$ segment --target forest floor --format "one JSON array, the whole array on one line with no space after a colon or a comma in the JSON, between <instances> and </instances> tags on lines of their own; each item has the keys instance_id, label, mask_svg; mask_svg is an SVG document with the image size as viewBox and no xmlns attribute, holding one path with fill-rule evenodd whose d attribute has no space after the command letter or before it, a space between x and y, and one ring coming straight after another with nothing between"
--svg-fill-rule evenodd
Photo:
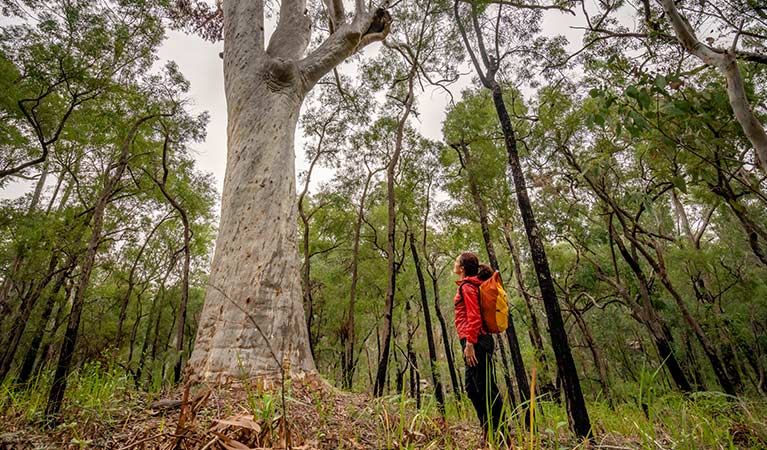
<instances>
[{"instance_id":1,"label":"forest floor","mask_svg":"<svg viewBox=\"0 0 767 450\"><path fill-rule=\"evenodd\" d=\"M398 395L374 399L367 394L352 393L334 388L318 376L304 374L285 383L286 412L282 410L282 391L278 379L261 379L247 386L177 388L158 397L134 390L88 385L89 395L83 395L81 384L63 412L60 425L47 431L42 422L37 396L16 396L6 387L0 394L0 450L108 448L123 450L164 449L236 450L292 448L296 450L327 449L453 449L470 450L483 448L476 419L467 402L449 404L445 420L438 412L430 395L423 399L430 404L417 408L414 400ZM654 399L647 408L621 406L617 408L591 404L590 411L595 437L591 442L580 442L567 432L567 423L561 406L553 402L540 402L534 436L523 430L519 415L510 431L509 443L491 446L498 449L656 449L767 449L767 406L764 401L746 403L742 401L707 395L698 399L682 399L678 396ZM650 407L655 413L645 414Z\"/></svg>"}]
</instances>

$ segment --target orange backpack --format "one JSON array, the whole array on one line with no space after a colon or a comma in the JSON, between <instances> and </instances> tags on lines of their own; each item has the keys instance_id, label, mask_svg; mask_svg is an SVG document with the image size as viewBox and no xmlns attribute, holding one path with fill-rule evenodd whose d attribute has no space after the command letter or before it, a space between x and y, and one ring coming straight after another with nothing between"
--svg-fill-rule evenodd
<instances>
[{"instance_id":1,"label":"orange backpack","mask_svg":"<svg viewBox=\"0 0 767 450\"><path fill-rule=\"evenodd\" d=\"M495 271L490 278L482 282L479 288L479 298L480 314L484 328L490 333L502 333L508 328L508 304L507 295L503 287L499 272ZM462 300L463 302L463 296L462 289L458 289Z\"/></svg>"},{"instance_id":2,"label":"orange backpack","mask_svg":"<svg viewBox=\"0 0 767 450\"><path fill-rule=\"evenodd\" d=\"M483 322L488 332L493 333L500 333L505 331L508 326L508 304L507 295L503 287L499 272L495 271L489 279L484 281L479 287L480 299L480 310Z\"/></svg>"}]
</instances>

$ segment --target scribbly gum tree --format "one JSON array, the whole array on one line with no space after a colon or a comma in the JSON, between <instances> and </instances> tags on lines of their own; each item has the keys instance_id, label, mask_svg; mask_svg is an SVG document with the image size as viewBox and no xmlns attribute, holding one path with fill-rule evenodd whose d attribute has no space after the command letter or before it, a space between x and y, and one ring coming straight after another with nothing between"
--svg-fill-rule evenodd
<instances>
[{"instance_id":1,"label":"scribbly gum tree","mask_svg":"<svg viewBox=\"0 0 767 450\"><path fill-rule=\"evenodd\" d=\"M224 0L222 4L224 49L223 58L228 120L228 148L219 233L195 346L187 368L190 379L222 382L232 378L278 371L280 364L289 363L292 369L313 371L315 366L310 352L302 302L297 242L294 160L294 134L302 102L317 81L348 57L387 35L392 19L384 8L372 9L360 0L356 0L353 16L348 18L342 0L327 0L326 5L330 34L318 47L306 54L312 26L305 0L283 0L279 8L279 18L269 42L265 44L264 1ZM253 325L258 323L265 336Z\"/></svg>"}]
</instances>

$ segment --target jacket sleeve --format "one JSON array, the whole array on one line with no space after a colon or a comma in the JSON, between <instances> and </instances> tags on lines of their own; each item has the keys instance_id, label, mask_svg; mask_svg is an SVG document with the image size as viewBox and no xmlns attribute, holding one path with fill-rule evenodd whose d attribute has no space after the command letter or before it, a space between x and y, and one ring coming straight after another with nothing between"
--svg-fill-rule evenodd
<instances>
[{"instance_id":1,"label":"jacket sleeve","mask_svg":"<svg viewBox=\"0 0 767 450\"><path fill-rule=\"evenodd\" d=\"M473 344L476 344L482 327L482 322L478 297L479 289L473 286L475 288L466 288L466 285L465 285L461 287L465 303L467 324L466 329L466 337L467 341Z\"/></svg>"}]
</instances>

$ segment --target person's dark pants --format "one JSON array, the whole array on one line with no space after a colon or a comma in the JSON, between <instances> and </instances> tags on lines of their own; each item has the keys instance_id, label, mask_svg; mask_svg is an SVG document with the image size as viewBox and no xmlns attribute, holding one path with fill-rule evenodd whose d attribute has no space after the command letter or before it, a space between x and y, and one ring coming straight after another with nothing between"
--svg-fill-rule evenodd
<instances>
[{"instance_id":1,"label":"person's dark pants","mask_svg":"<svg viewBox=\"0 0 767 450\"><path fill-rule=\"evenodd\" d=\"M471 368L465 363L465 385L467 394L475 409L483 430L490 432L496 432L501 423L502 400L497 386L493 361L494 341L492 335L485 334L478 337L478 342L473 346L478 364ZM465 350L465 339L461 339L461 349ZM487 420L489 414L491 421Z\"/></svg>"}]
</instances>

